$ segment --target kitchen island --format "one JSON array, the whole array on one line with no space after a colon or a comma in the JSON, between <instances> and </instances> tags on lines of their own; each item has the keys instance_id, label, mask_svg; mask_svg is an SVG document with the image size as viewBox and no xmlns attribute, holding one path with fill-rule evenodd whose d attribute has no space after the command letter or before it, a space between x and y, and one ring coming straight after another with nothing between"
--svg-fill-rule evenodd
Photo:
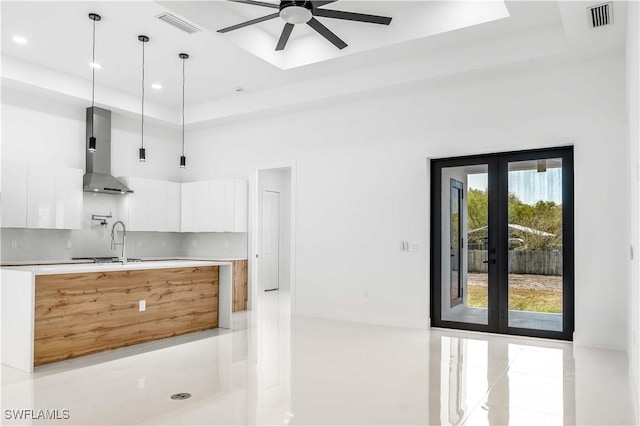
<instances>
[{"instance_id":1,"label":"kitchen island","mask_svg":"<svg viewBox=\"0 0 640 426\"><path fill-rule=\"evenodd\" d=\"M130 263L45 265L8 267L1 268L0 300L2 323L2 364L32 373L34 366L129 345L216 327L231 328L232 294L232 262L174 260Z\"/></svg>"}]
</instances>

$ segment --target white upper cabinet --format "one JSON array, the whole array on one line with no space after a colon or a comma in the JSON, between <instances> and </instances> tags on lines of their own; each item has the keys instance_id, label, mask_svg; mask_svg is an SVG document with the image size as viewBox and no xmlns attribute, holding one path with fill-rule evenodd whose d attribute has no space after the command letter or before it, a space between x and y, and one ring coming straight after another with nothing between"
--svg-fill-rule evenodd
<instances>
[{"instance_id":1,"label":"white upper cabinet","mask_svg":"<svg viewBox=\"0 0 640 426\"><path fill-rule=\"evenodd\" d=\"M165 214L166 226L166 232L180 232L181 228L181 184L174 182L166 182L166 210Z\"/></svg>"},{"instance_id":2,"label":"white upper cabinet","mask_svg":"<svg viewBox=\"0 0 640 426\"><path fill-rule=\"evenodd\" d=\"M247 212L248 202L247 198L248 192L247 181L239 179L217 180L182 183L181 213L181 232L247 232Z\"/></svg>"},{"instance_id":3,"label":"white upper cabinet","mask_svg":"<svg viewBox=\"0 0 640 426\"><path fill-rule=\"evenodd\" d=\"M238 179L234 179L225 181L225 209L226 213L225 218L225 232L247 232L248 228L248 184L246 180Z\"/></svg>"},{"instance_id":4,"label":"white upper cabinet","mask_svg":"<svg viewBox=\"0 0 640 426\"><path fill-rule=\"evenodd\" d=\"M2 162L2 183L0 201L1 215L0 219L2 227L9 228L26 228L27 224L27 166L26 162L19 162L6 160Z\"/></svg>"},{"instance_id":5,"label":"white upper cabinet","mask_svg":"<svg viewBox=\"0 0 640 426\"><path fill-rule=\"evenodd\" d=\"M43 228L48 229L55 228L56 219L55 216L56 211L55 207L56 195L55 167L41 163L31 163L28 165L27 184L27 228Z\"/></svg>"},{"instance_id":6,"label":"white upper cabinet","mask_svg":"<svg viewBox=\"0 0 640 426\"><path fill-rule=\"evenodd\" d=\"M224 232L226 211L225 198L225 181L221 180L208 181L208 218L202 229L208 232Z\"/></svg>"},{"instance_id":7,"label":"white upper cabinet","mask_svg":"<svg viewBox=\"0 0 640 426\"><path fill-rule=\"evenodd\" d=\"M180 183L134 177L123 177L122 179L128 187L135 192L124 196L119 200L120 215L129 231L178 232L180 225Z\"/></svg>"},{"instance_id":8,"label":"white upper cabinet","mask_svg":"<svg viewBox=\"0 0 640 426\"><path fill-rule=\"evenodd\" d=\"M56 184L56 198L55 205L56 211L55 218L56 224L55 229L82 229L83 225L83 171L80 169L64 168L58 168L56 171L55 186Z\"/></svg>"},{"instance_id":9,"label":"white upper cabinet","mask_svg":"<svg viewBox=\"0 0 640 426\"><path fill-rule=\"evenodd\" d=\"M183 232L194 232L195 228L195 207L196 187L197 181L192 183L185 183L181 184L181 200L180 205L181 209L180 220L180 230Z\"/></svg>"},{"instance_id":10,"label":"white upper cabinet","mask_svg":"<svg viewBox=\"0 0 640 426\"><path fill-rule=\"evenodd\" d=\"M2 227L38 228L43 229L82 229L83 201L82 197L83 191L82 170L78 169L57 167L49 163L17 161L7 161L3 163L2 178Z\"/></svg>"}]
</instances>

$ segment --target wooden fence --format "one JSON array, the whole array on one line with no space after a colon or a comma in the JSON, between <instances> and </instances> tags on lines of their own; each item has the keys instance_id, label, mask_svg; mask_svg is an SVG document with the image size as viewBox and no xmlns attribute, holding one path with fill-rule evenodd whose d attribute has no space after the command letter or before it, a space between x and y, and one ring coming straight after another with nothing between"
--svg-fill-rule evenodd
<instances>
[{"instance_id":1,"label":"wooden fence","mask_svg":"<svg viewBox=\"0 0 640 426\"><path fill-rule=\"evenodd\" d=\"M562 275L562 251L519 250L509 250L509 272L516 274L556 275L558 276ZM483 263L487 258L487 250L468 250L468 272L487 272L487 264Z\"/></svg>"}]
</instances>

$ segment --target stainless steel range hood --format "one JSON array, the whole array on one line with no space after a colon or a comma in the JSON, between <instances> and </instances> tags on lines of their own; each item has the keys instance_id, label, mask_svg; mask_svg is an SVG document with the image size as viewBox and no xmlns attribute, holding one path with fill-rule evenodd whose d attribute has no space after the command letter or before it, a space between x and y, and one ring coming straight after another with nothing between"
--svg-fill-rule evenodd
<instances>
[{"instance_id":1,"label":"stainless steel range hood","mask_svg":"<svg viewBox=\"0 0 640 426\"><path fill-rule=\"evenodd\" d=\"M115 194L123 194L132 193L134 192L116 178L111 175L111 111L96 107L87 107L85 148L86 156L86 173L83 178L84 188L84 192L93 192ZM96 139L96 152L92 153L88 151L89 138L93 135Z\"/></svg>"}]
</instances>

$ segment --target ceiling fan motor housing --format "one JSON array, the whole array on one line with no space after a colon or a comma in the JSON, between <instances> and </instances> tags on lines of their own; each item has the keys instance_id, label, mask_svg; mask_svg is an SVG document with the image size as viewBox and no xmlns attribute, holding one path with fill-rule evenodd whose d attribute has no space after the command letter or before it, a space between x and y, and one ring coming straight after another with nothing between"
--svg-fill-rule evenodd
<instances>
[{"instance_id":1,"label":"ceiling fan motor housing","mask_svg":"<svg viewBox=\"0 0 640 426\"><path fill-rule=\"evenodd\" d=\"M279 9L279 15L284 21L290 24L301 24L309 22L313 16L313 6L310 0L287 0L285 1L281 1Z\"/></svg>"}]
</instances>

